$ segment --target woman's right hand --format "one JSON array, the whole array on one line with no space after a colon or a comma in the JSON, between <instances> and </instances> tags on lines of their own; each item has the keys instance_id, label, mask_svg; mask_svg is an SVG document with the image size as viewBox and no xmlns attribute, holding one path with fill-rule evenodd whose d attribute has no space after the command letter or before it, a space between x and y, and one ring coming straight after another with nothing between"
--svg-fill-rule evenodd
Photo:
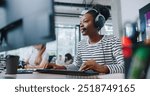
<instances>
[{"instance_id":1,"label":"woman's right hand","mask_svg":"<svg viewBox=\"0 0 150 96\"><path fill-rule=\"evenodd\" d=\"M66 67L62 65L58 65L54 63L48 63L50 64L45 64L47 65L43 68L50 69L52 68L53 69L66 69Z\"/></svg>"},{"instance_id":2,"label":"woman's right hand","mask_svg":"<svg viewBox=\"0 0 150 96\"><path fill-rule=\"evenodd\" d=\"M53 63L49 63L45 65L44 68L46 69L50 69L53 68L51 69L55 68L55 65L57 65Z\"/></svg>"}]
</instances>

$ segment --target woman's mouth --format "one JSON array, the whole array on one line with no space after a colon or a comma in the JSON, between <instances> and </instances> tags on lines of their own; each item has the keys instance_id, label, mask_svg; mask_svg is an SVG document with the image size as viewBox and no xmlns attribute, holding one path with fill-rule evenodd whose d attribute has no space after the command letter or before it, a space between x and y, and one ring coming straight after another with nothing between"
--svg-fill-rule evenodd
<instances>
[{"instance_id":1,"label":"woman's mouth","mask_svg":"<svg viewBox=\"0 0 150 96\"><path fill-rule=\"evenodd\" d=\"M86 28L83 28L80 30L82 34L85 34L87 30Z\"/></svg>"}]
</instances>

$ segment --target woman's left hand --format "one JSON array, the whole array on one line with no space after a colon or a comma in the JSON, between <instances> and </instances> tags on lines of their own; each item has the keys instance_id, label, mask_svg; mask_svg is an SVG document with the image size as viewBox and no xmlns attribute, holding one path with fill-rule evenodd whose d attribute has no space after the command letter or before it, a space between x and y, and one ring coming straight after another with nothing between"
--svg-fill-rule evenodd
<instances>
[{"instance_id":1,"label":"woman's left hand","mask_svg":"<svg viewBox=\"0 0 150 96\"><path fill-rule=\"evenodd\" d=\"M98 64L97 64L95 60L88 60L80 67L79 71L91 70L95 70Z\"/></svg>"},{"instance_id":2,"label":"woman's left hand","mask_svg":"<svg viewBox=\"0 0 150 96\"><path fill-rule=\"evenodd\" d=\"M107 66L105 65L97 64L95 60L88 60L80 67L79 71L93 70L98 72L101 73L107 73L105 74L109 73L109 70Z\"/></svg>"}]
</instances>

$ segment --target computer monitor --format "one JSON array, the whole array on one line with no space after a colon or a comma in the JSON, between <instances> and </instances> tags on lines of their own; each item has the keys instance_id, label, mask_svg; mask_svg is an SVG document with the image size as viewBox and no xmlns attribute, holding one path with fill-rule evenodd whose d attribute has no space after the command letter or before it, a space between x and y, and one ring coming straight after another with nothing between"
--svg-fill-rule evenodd
<instances>
[{"instance_id":1,"label":"computer monitor","mask_svg":"<svg viewBox=\"0 0 150 96\"><path fill-rule=\"evenodd\" d=\"M5 21L3 24L0 24L5 26L0 26L0 51L5 51L15 49L22 47L33 45L37 44L44 43L55 40L55 36L54 11L54 0L1 0L0 3L0 8L4 9L3 10L3 12L0 12L0 15L7 20L2 20Z\"/></svg>"},{"instance_id":2,"label":"computer monitor","mask_svg":"<svg viewBox=\"0 0 150 96\"><path fill-rule=\"evenodd\" d=\"M146 5L140 9L139 10L140 24L140 28L141 28L140 32L142 33L142 38L143 42L145 39L149 39L150 37L150 3Z\"/></svg>"}]
</instances>

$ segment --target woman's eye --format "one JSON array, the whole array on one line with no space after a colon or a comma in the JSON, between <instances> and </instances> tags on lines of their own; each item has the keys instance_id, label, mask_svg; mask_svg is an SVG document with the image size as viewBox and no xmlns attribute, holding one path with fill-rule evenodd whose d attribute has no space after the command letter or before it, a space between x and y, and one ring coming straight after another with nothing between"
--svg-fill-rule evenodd
<instances>
[{"instance_id":1,"label":"woman's eye","mask_svg":"<svg viewBox=\"0 0 150 96\"><path fill-rule=\"evenodd\" d=\"M84 22L88 22L88 20L84 20Z\"/></svg>"}]
</instances>

